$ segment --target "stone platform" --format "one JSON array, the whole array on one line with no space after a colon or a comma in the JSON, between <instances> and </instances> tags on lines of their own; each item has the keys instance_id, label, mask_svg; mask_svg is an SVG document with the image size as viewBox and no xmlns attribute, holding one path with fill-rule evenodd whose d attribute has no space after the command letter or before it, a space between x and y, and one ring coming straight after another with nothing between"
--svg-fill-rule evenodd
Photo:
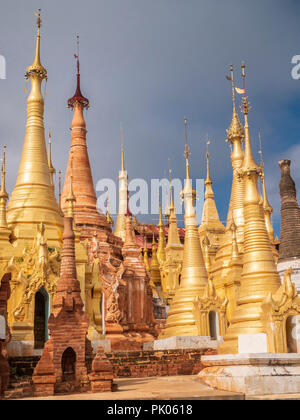
<instances>
[{"instance_id":1,"label":"stone platform","mask_svg":"<svg viewBox=\"0 0 300 420\"><path fill-rule=\"evenodd\" d=\"M113 407L116 401L125 400L134 400L138 401L142 400L159 401L164 400L163 404L167 404L167 401L177 400L181 401L184 400L188 401L199 400L245 400L244 395L230 392L214 390L204 385L199 384L196 380L194 376L175 376L171 377L163 377L136 379L132 378L128 379L119 379L115 380L118 387L117 391L113 392L95 393L87 393L64 395L58 395L49 397L37 398L25 398L28 400L103 400L105 401L110 400Z\"/></svg>"},{"instance_id":2,"label":"stone platform","mask_svg":"<svg viewBox=\"0 0 300 420\"><path fill-rule=\"evenodd\" d=\"M300 394L300 354L294 353L277 354L265 353L251 354L220 355L204 356L200 359L204 367L199 373L198 378L202 383L216 389L234 392L239 392L249 396L259 395L284 394Z\"/></svg>"},{"instance_id":3,"label":"stone platform","mask_svg":"<svg viewBox=\"0 0 300 420\"><path fill-rule=\"evenodd\" d=\"M176 337L171 337L163 339L156 340L151 342L144 343L143 348L144 351L152 350L156 351L161 350L168 350L191 349L199 349L197 350L206 349L217 349L221 342L221 341L217 340L213 340L209 337L199 336L174 336Z\"/></svg>"}]
</instances>

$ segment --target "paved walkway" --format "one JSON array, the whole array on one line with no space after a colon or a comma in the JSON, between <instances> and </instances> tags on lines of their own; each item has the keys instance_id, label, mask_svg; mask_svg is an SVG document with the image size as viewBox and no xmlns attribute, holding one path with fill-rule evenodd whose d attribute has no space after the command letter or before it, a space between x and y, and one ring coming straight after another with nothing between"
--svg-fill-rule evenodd
<instances>
[{"instance_id":1,"label":"paved walkway","mask_svg":"<svg viewBox=\"0 0 300 420\"><path fill-rule=\"evenodd\" d=\"M60 395L52 397L40 398L26 398L37 400L73 400L244 400L244 395L225 391L214 390L202 384L198 381L196 376L175 376L171 377L163 377L116 379L115 381L118 385L118 391L111 393L87 393L68 395Z\"/></svg>"}]
</instances>

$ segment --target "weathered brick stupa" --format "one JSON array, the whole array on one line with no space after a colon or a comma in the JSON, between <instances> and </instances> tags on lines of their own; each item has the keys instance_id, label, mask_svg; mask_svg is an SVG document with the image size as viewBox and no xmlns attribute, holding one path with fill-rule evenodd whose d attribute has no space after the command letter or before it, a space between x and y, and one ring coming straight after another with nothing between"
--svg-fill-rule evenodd
<instances>
[{"instance_id":1,"label":"weathered brick stupa","mask_svg":"<svg viewBox=\"0 0 300 420\"><path fill-rule=\"evenodd\" d=\"M126 285L126 292L124 310L123 326L129 337L134 337L137 341L142 343L154 340L154 333L155 321L153 311L153 296L149 275L146 269L140 249L135 240L130 212L128 211L125 222L125 241L122 250L124 261L124 272L122 278Z\"/></svg>"},{"instance_id":2,"label":"weathered brick stupa","mask_svg":"<svg viewBox=\"0 0 300 420\"><path fill-rule=\"evenodd\" d=\"M72 189L72 174L71 177L70 191L66 200L68 205L68 212L64 219L63 247L60 276L57 288L53 309L48 322L50 333L50 338L45 345L42 356L34 371L33 378L35 396L53 395L57 391L87 391L90 386L86 362L87 356L91 357L92 349L91 344L87 337L89 323L87 314L83 310L83 302L81 298L80 284L76 275L75 252L75 235L73 229L73 204L75 200ZM98 372L93 372L93 383L101 381L101 364L93 363ZM109 380L111 391L112 383L112 376ZM100 350L97 361L103 352ZM100 389L100 383L95 389ZM104 369L108 373L109 369Z\"/></svg>"},{"instance_id":3,"label":"weathered brick stupa","mask_svg":"<svg viewBox=\"0 0 300 420\"><path fill-rule=\"evenodd\" d=\"M90 324L93 320L98 327L104 314L105 322L103 333L111 341L112 349L141 348L143 342L155 339L152 335L147 333L154 327L154 321L152 313L152 294L147 285L146 271L143 260L140 264L140 248L136 245L127 247L126 240L122 249L123 237L119 237L112 233L109 212L106 217L97 210L97 201L89 159L86 140L86 124L84 118L84 110L89 107L89 101L81 94L79 59L78 54L74 56L77 61L77 84L74 96L68 100L68 106L73 109L72 138L68 165L62 197L62 208L65 212L67 208L66 199L70 191L71 169L73 176L73 189L76 200L74 204L75 229L79 231L79 238L81 243L87 239L90 264L97 265L98 275L98 282L91 284L86 284L85 287L91 289L91 303L88 308ZM122 146L122 169L120 173L124 174L124 150ZM124 204L124 193L123 188L119 203ZM127 182L125 186L126 194L125 202L127 206L128 187ZM100 307L104 307L104 312L100 313ZM89 338L92 338L93 334L89 334Z\"/></svg>"},{"instance_id":4,"label":"weathered brick stupa","mask_svg":"<svg viewBox=\"0 0 300 420\"><path fill-rule=\"evenodd\" d=\"M291 177L290 170L291 161L287 159L284 159L279 162L281 173L280 187L281 205L281 230L280 237L279 258L277 268L282 279L283 279L285 270L292 266L293 270L292 279L296 286L299 294L300 290L300 210L297 199L295 183Z\"/></svg>"},{"instance_id":5,"label":"weathered brick stupa","mask_svg":"<svg viewBox=\"0 0 300 420\"><path fill-rule=\"evenodd\" d=\"M10 274L8 273L3 276L2 280L0 280L0 400L3 395L7 387L9 382L10 370L7 358L7 345L10 340L10 334L7 323L7 301L10 295Z\"/></svg>"},{"instance_id":6,"label":"weathered brick stupa","mask_svg":"<svg viewBox=\"0 0 300 420\"><path fill-rule=\"evenodd\" d=\"M111 228L104 214L101 214L97 208L97 200L93 182L87 147L86 136L87 131L86 124L83 113L84 109L89 108L89 100L84 97L81 92L80 81L80 70L79 55L75 55L77 63L77 82L75 94L68 101L68 107L73 110L73 118L71 127L72 137L70 151L61 201L62 210L65 212L67 207L66 199L69 193L70 185L71 159L73 160L73 186L76 199L74 216L77 229L80 230L82 238L86 237L91 238L94 231L100 228L108 233L111 232Z\"/></svg>"}]
</instances>

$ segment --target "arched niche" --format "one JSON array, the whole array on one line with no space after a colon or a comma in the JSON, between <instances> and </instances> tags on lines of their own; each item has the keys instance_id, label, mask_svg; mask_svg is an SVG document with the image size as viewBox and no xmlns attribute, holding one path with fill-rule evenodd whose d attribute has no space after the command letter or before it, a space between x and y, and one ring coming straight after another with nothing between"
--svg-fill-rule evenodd
<instances>
[{"instance_id":1,"label":"arched niche","mask_svg":"<svg viewBox=\"0 0 300 420\"><path fill-rule=\"evenodd\" d=\"M34 318L34 349L43 349L45 342L49 339L48 328L48 320L50 313L50 302L49 295L43 286L37 291L35 295Z\"/></svg>"},{"instance_id":2,"label":"arched niche","mask_svg":"<svg viewBox=\"0 0 300 420\"><path fill-rule=\"evenodd\" d=\"M218 340L219 336L219 317L217 311L210 311L209 314L209 328L210 336L212 340Z\"/></svg>"},{"instance_id":3,"label":"arched niche","mask_svg":"<svg viewBox=\"0 0 300 420\"><path fill-rule=\"evenodd\" d=\"M62 377L63 381L68 382L70 382L75 381L76 377L76 354L73 348L69 347L63 352L61 362L62 373Z\"/></svg>"}]
</instances>

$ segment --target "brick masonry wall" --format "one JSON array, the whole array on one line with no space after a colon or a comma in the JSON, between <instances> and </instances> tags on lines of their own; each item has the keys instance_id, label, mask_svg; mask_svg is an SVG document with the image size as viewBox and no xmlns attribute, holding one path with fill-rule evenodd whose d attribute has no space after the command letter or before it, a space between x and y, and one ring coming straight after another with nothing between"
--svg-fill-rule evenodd
<instances>
[{"instance_id":1,"label":"brick masonry wall","mask_svg":"<svg viewBox=\"0 0 300 420\"><path fill-rule=\"evenodd\" d=\"M206 349L208 350L188 349L183 350L144 351L127 351L110 353L106 355L113 365L114 377L127 377L136 378L156 376L165 376L188 375L197 374L202 370L203 366L201 362L201 355L207 355L216 354L216 350ZM23 358L12 358L9 360L12 372L12 376L32 375L34 369L40 357L25 357Z\"/></svg>"}]
</instances>

